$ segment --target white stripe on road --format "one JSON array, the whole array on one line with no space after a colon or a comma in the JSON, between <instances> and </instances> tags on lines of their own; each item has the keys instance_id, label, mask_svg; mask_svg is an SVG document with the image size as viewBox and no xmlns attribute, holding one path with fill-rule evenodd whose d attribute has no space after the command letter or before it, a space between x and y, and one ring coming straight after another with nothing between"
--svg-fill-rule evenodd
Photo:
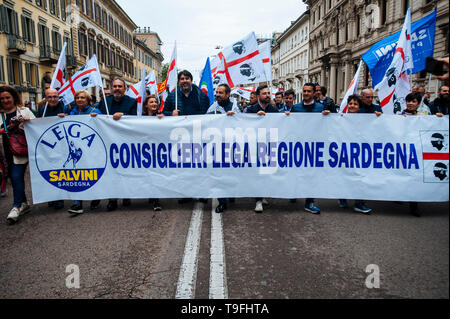
<instances>
[{"instance_id":1,"label":"white stripe on road","mask_svg":"<svg viewBox=\"0 0 450 319\"><path fill-rule=\"evenodd\" d=\"M183 262L181 268L177 288L176 299L191 299L195 298L195 293L197 274L197 270L198 256L200 244L202 222L203 216L203 204L199 202L196 202L193 211L184 253Z\"/></svg>"},{"instance_id":2,"label":"white stripe on road","mask_svg":"<svg viewBox=\"0 0 450 319\"><path fill-rule=\"evenodd\" d=\"M228 295L226 278L225 255L222 216L214 212L218 204L218 200L214 199L212 202L211 223L211 236L210 259L210 276L209 299L228 299Z\"/></svg>"}]
</instances>

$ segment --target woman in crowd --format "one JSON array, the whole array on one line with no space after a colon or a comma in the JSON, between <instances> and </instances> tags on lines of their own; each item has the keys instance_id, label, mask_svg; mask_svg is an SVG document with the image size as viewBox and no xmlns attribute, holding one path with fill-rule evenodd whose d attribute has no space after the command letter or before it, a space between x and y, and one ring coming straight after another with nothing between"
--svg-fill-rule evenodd
<instances>
[{"instance_id":1,"label":"woman in crowd","mask_svg":"<svg viewBox=\"0 0 450 319\"><path fill-rule=\"evenodd\" d=\"M31 211L31 207L27 201L25 191L25 174L28 163L28 154L26 148L26 143L24 129L24 122L28 121L35 118L34 114L27 108L23 107L19 94L15 89L7 86L0 87L0 111L2 119L0 128L2 134L4 151L8 168L9 176L11 180L13 189L13 204L6 220L11 224L16 223L21 215L23 215ZM15 148L16 144L20 149Z\"/></svg>"},{"instance_id":2,"label":"woman in crowd","mask_svg":"<svg viewBox=\"0 0 450 319\"><path fill-rule=\"evenodd\" d=\"M400 115L407 116L421 116L432 115L428 108L424 108L420 107L422 100L422 96L418 93L410 93L405 97L406 103L406 109L402 111ZM421 216L418 210L418 202L409 202L410 212L413 216L419 217ZM444 116L441 114L435 114L439 117Z\"/></svg>"},{"instance_id":3,"label":"woman in crowd","mask_svg":"<svg viewBox=\"0 0 450 319\"><path fill-rule=\"evenodd\" d=\"M158 100L155 95L148 95L145 100L143 104L143 115L146 116L155 116L159 118L160 119L165 116L163 115L165 114L159 113L159 105ZM158 198L154 199L149 199L149 203L154 205L153 206L154 211L161 211L162 209L160 202Z\"/></svg>"},{"instance_id":4,"label":"woman in crowd","mask_svg":"<svg viewBox=\"0 0 450 319\"><path fill-rule=\"evenodd\" d=\"M348 99L348 113L354 114L359 113L362 105L362 101L358 95L351 95ZM372 210L366 206L364 201L360 200L356 200L355 202L354 209L357 213L358 212L365 214L370 214ZM349 206L348 201L345 199L340 199L339 202L339 207L344 208L348 208ZM381 115L381 113L377 113L377 117Z\"/></svg>"}]
</instances>

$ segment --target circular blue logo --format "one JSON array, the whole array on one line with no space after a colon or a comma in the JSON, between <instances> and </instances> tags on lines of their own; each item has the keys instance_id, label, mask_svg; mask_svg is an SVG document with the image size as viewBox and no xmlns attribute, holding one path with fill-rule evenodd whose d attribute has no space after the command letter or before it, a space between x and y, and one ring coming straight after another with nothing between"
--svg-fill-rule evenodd
<instances>
[{"instance_id":1,"label":"circular blue logo","mask_svg":"<svg viewBox=\"0 0 450 319\"><path fill-rule=\"evenodd\" d=\"M38 170L44 179L52 185L60 189L72 192L82 192L91 188L100 180L105 171L107 164L107 152L105 144L100 135L91 127L81 122L75 121L65 121L56 124L47 129L40 138L36 146L35 156L35 160Z\"/></svg>"}]
</instances>

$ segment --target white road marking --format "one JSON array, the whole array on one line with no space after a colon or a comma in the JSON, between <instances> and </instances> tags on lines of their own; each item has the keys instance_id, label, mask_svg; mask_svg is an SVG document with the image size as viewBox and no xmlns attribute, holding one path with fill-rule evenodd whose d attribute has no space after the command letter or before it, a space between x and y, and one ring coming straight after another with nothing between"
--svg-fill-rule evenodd
<instances>
[{"instance_id":1,"label":"white road marking","mask_svg":"<svg viewBox=\"0 0 450 319\"><path fill-rule=\"evenodd\" d=\"M195 292L197 276L197 272L198 258L200 243L203 214L203 204L196 201L193 211L189 231L187 238L182 265L180 271L180 272L175 299L195 299Z\"/></svg>"},{"instance_id":2,"label":"white road marking","mask_svg":"<svg viewBox=\"0 0 450 319\"><path fill-rule=\"evenodd\" d=\"M211 231L210 263L210 276L209 299L228 299L227 283L226 278L225 253L222 218L221 214L214 213L218 204L218 200L214 199L212 202Z\"/></svg>"}]
</instances>

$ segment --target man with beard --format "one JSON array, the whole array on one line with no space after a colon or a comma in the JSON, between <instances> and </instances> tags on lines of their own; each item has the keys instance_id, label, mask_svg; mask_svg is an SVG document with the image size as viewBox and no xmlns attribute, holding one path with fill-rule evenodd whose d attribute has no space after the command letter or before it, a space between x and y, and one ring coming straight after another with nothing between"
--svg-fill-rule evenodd
<instances>
[{"instance_id":1,"label":"man with beard","mask_svg":"<svg viewBox=\"0 0 450 319\"><path fill-rule=\"evenodd\" d=\"M337 113L337 108L332 98L326 96L327 91L326 87L321 86L317 84L316 85L315 94L314 94L316 98L315 101L323 105L325 110L329 110L332 113Z\"/></svg>"},{"instance_id":2,"label":"man with beard","mask_svg":"<svg viewBox=\"0 0 450 319\"><path fill-rule=\"evenodd\" d=\"M280 91L275 94L275 105L279 112L283 112L284 110L285 104L283 102L283 97L284 99L283 92Z\"/></svg>"},{"instance_id":3,"label":"man with beard","mask_svg":"<svg viewBox=\"0 0 450 319\"><path fill-rule=\"evenodd\" d=\"M283 105L283 108L278 111L285 113L288 112L288 113L293 111L295 96L295 92L293 89L289 89L284 93L284 97L285 105Z\"/></svg>"},{"instance_id":4,"label":"man with beard","mask_svg":"<svg viewBox=\"0 0 450 319\"><path fill-rule=\"evenodd\" d=\"M137 100L126 95L125 96L126 89L126 85L125 81L117 77L112 84L112 95L107 96L103 99L102 99L98 105L98 108L102 114L108 114L106 109L105 100L106 100L109 113L113 115L113 120L119 120L122 116L127 115L137 115ZM113 211L117 209L118 205L117 199L110 199L107 208L108 211ZM96 201L91 202L91 209L95 209L98 208L100 201L94 200ZM123 199L123 206L127 207L131 205L131 199Z\"/></svg>"},{"instance_id":5,"label":"man with beard","mask_svg":"<svg viewBox=\"0 0 450 319\"><path fill-rule=\"evenodd\" d=\"M178 73L178 82L177 95L175 91L170 93L167 98L164 105L163 113L167 116L201 115L206 113L209 108L210 104L208 96L197 86L193 82L193 76L189 71L185 70ZM175 101L176 95L178 100L177 109Z\"/></svg>"},{"instance_id":6,"label":"man with beard","mask_svg":"<svg viewBox=\"0 0 450 319\"><path fill-rule=\"evenodd\" d=\"M228 84L220 84L217 88L215 92L215 101L208 110L206 114L216 114L214 113L222 114L226 114L230 116L240 112L240 110L236 102L234 103L230 100L231 90Z\"/></svg>"},{"instance_id":7,"label":"man with beard","mask_svg":"<svg viewBox=\"0 0 450 319\"><path fill-rule=\"evenodd\" d=\"M439 97L434 100L430 105L431 113L437 115L448 115L449 113L448 108L449 110L449 86L444 85L440 87L439 92Z\"/></svg>"},{"instance_id":8,"label":"man with beard","mask_svg":"<svg viewBox=\"0 0 450 319\"><path fill-rule=\"evenodd\" d=\"M178 83L177 92L174 91L169 94L165 102L163 111L164 115L169 116L203 115L207 113L210 105L209 97L197 86L193 84L193 76L189 71L183 70L178 75ZM179 200L179 204L184 204L192 201L192 198L184 198ZM200 202L206 203L208 199L199 199ZM176 106L175 99L177 99L178 102Z\"/></svg>"},{"instance_id":9,"label":"man with beard","mask_svg":"<svg viewBox=\"0 0 450 319\"><path fill-rule=\"evenodd\" d=\"M266 84L261 86L256 89L256 94L258 98L257 103L252 105L248 106L245 112L248 113L255 113L260 116L264 116L268 113L279 113L275 105L271 104L271 93L269 88ZM263 204L264 198L256 198L256 202L255 213L263 213Z\"/></svg>"},{"instance_id":10,"label":"man with beard","mask_svg":"<svg viewBox=\"0 0 450 319\"><path fill-rule=\"evenodd\" d=\"M250 106L258 103L258 97L256 93L257 92L251 92L250 95L249 107Z\"/></svg>"},{"instance_id":11,"label":"man with beard","mask_svg":"<svg viewBox=\"0 0 450 319\"><path fill-rule=\"evenodd\" d=\"M360 109L360 113L375 113L380 116L382 112L383 113L381 106L373 103L374 95L373 90L371 89L364 89L362 92L362 105Z\"/></svg>"},{"instance_id":12,"label":"man with beard","mask_svg":"<svg viewBox=\"0 0 450 319\"><path fill-rule=\"evenodd\" d=\"M332 112L329 110L325 110L324 105L314 101L315 85L312 83L306 83L303 87L303 101L300 103L293 106L292 112L308 113L321 113L324 115L328 115ZM314 198L309 198L305 200L305 204L304 209L308 212L314 214L320 214L320 209L314 205ZM291 112L286 112L286 115L289 115Z\"/></svg>"}]
</instances>

